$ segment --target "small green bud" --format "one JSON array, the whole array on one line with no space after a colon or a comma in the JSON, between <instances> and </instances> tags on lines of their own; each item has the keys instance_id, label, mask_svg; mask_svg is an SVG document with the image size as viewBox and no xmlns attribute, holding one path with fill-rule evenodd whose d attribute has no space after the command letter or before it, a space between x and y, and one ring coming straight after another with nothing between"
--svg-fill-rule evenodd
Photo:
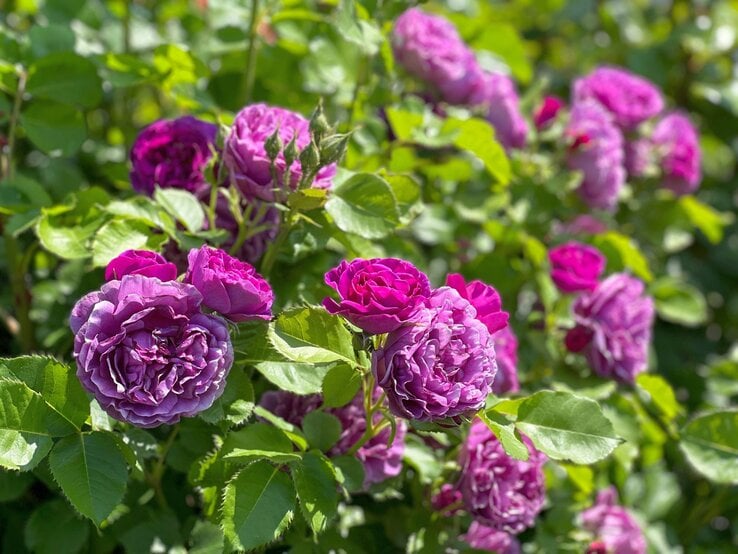
<instances>
[{"instance_id":1,"label":"small green bud","mask_svg":"<svg viewBox=\"0 0 738 554\"><path fill-rule=\"evenodd\" d=\"M338 162L345 154L351 136L350 132L345 134L338 134L327 137L321 144L320 149L320 161L323 166Z\"/></svg>"},{"instance_id":2,"label":"small green bud","mask_svg":"<svg viewBox=\"0 0 738 554\"><path fill-rule=\"evenodd\" d=\"M320 144L320 141L324 136L332 131L332 129L325 116L323 109L322 99L318 104L311 117L309 125L309 129L312 136L316 143Z\"/></svg>"},{"instance_id":3,"label":"small green bud","mask_svg":"<svg viewBox=\"0 0 738 554\"><path fill-rule=\"evenodd\" d=\"M279 135L279 128L277 128L273 134L268 137L265 141L264 146L266 153L271 161L277 160L276 159L283 148L283 144Z\"/></svg>"},{"instance_id":4,"label":"small green bud","mask_svg":"<svg viewBox=\"0 0 738 554\"><path fill-rule=\"evenodd\" d=\"M287 167L290 167L295 160L297 160L300 153L297 147L296 140L296 136L294 136L287 145L284 150L284 156Z\"/></svg>"},{"instance_id":5,"label":"small green bud","mask_svg":"<svg viewBox=\"0 0 738 554\"><path fill-rule=\"evenodd\" d=\"M309 145L302 150L299 157L303 175L315 173L319 167L320 163L320 153L314 141L311 141Z\"/></svg>"}]
</instances>

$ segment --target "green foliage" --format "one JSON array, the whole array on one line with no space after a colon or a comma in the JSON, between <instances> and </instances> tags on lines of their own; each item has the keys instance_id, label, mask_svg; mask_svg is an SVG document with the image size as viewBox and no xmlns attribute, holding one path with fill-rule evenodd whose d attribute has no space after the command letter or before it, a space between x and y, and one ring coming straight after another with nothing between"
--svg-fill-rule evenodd
<instances>
[{"instance_id":1,"label":"green foliage","mask_svg":"<svg viewBox=\"0 0 738 554\"><path fill-rule=\"evenodd\" d=\"M336 478L336 472L331 463L325 456L317 452L312 451L306 453L300 462L295 463L292 468L292 475L301 510L313 533L318 534L324 532L331 520L337 515L338 493Z\"/></svg>"},{"instance_id":2,"label":"green foliage","mask_svg":"<svg viewBox=\"0 0 738 554\"><path fill-rule=\"evenodd\" d=\"M738 483L738 412L732 411L727 411L700 416L689 422L682 430L680 448L694 468L703 475L714 482L734 484Z\"/></svg>"}]
</instances>

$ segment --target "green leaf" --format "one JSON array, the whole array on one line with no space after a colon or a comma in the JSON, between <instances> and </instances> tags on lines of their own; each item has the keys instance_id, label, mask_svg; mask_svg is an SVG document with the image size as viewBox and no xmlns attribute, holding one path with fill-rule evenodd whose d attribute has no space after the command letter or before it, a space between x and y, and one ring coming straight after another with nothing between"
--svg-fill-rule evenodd
<instances>
[{"instance_id":1,"label":"green leaf","mask_svg":"<svg viewBox=\"0 0 738 554\"><path fill-rule=\"evenodd\" d=\"M386 180L390 185L397 201L398 208L400 215L400 223L407 224L422 211L423 207L420 186L415 179L406 175L386 175Z\"/></svg>"},{"instance_id":2,"label":"green leaf","mask_svg":"<svg viewBox=\"0 0 738 554\"><path fill-rule=\"evenodd\" d=\"M712 244L717 244L722 240L724 233L724 227L731 222L733 218L728 214L722 214L710 206L701 202L696 198L690 195L679 198L679 205L685 216L693 226L699 229Z\"/></svg>"},{"instance_id":3,"label":"green leaf","mask_svg":"<svg viewBox=\"0 0 738 554\"><path fill-rule=\"evenodd\" d=\"M597 246L608 259L608 270L615 270L626 268L632 270L634 274L646 281L653 281L653 276L650 270L647 260L633 240L619 233L610 231L603 234L597 235L594 240L595 246Z\"/></svg>"},{"instance_id":4,"label":"green leaf","mask_svg":"<svg viewBox=\"0 0 738 554\"><path fill-rule=\"evenodd\" d=\"M42 356L25 356L11 359L0 358L0 378L5 379L10 378L24 382L27 386L41 395L46 403L70 424L73 429L79 430L90 414L88 398L73 370L68 366L51 358Z\"/></svg>"},{"instance_id":5,"label":"green leaf","mask_svg":"<svg viewBox=\"0 0 738 554\"><path fill-rule=\"evenodd\" d=\"M60 440L54 447L49 458L51 472L65 495L71 503L81 514L90 519L99 527L123 498L128 477L125 460L112 435L105 432L92 432L71 436Z\"/></svg>"},{"instance_id":6,"label":"green leaf","mask_svg":"<svg viewBox=\"0 0 738 554\"><path fill-rule=\"evenodd\" d=\"M249 418L254 409L254 391L250 379L242 368L237 367L230 372L224 392L213 404L209 409L199 414L202 419L210 423L216 423L225 420L230 424L237 425L241 424Z\"/></svg>"},{"instance_id":7,"label":"green leaf","mask_svg":"<svg viewBox=\"0 0 738 554\"><path fill-rule=\"evenodd\" d=\"M292 465L292 476L302 512L312 531L316 535L326 530L329 523L336 515L338 502L338 490L335 470L329 460L319 452L312 451L306 453L301 461Z\"/></svg>"},{"instance_id":8,"label":"green leaf","mask_svg":"<svg viewBox=\"0 0 738 554\"><path fill-rule=\"evenodd\" d=\"M328 451L331 447L337 443L340 438L342 430L341 422L334 415L319 411L314 411L307 414L303 420L302 429L310 445L323 451Z\"/></svg>"},{"instance_id":9,"label":"green leaf","mask_svg":"<svg viewBox=\"0 0 738 554\"><path fill-rule=\"evenodd\" d=\"M247 463L259 459L264 458L279 462L291 461L300 458L294 451L291 440L285 432L273 426L262 423L254 423L234 432L228 434L221 449L223 457L241 463Z\"/></svg>"},{"instance_id":10,"label":"green leaf","mask_svg":"<svg viewBox=\"0 0 738 554\"><path fill-rule=\"evenodd\" d=\"M267 410L260 406L255 406L254 411L255 415L267 421L284 432L290 439L301 451L306 451L308 444L301 430L296 426L273 414Z\"/></svg>"},{"instance_id":11,"label":"green leaf","mask_svg":"<svg viewBox=\"0 0 738 554\"><path fill-rule=\"evenodd\" d=\"M464 120L449 118L443 124L441 131L446 133L455 132L453 143L456 147L473 154L482 160L488 172L495 180L504 185L509 183L511 175L510 163L503 148L496 139L494 128L486 121L476 118Z\"/></svg>"},{"instance_id":12,"label":"green leaf","mask_svg":"<svg viewBox=\"0 0 738 554\"><path fill-rule=\"evenodd\" d=\"M269 543L279 538L289 525L294 515L295 503L295 492L289 477L277 467L262 461L247 466L226 485L222 509L222 527L227 540L231 542L235 548L242 550L250 550Z\"/></svg>"},{"instance_id":13,"label":"green leaf","mask_svg":"<svg viewBox=\"0 0 738 554\"><path fill-rule=\"evenodd\" d=\"M27 523L24 532L26 546L33 552L37 554L56 554L61 552L72 554L79 552L87 542L89 534L89 524L78 516L64 501L57 499L43 504L34 511Z\"/></svg>"},{"instance_id":14,"label":"green leaf","mask_svg":"<svg viewBox=\"0 0 738 554\"><path fill-rule=\"evenodd\" d=\"M364 467L361 461L354 456L344 455L330 459L334 466L339 473L339 480L348 492L353 492L363 491L365 475Z\"/></svg>"},{"instance_id":15,"label":"green leaf","mask_svg":"<svg viewBox=\"0 0 738 554\"><path fill-rule=\"evenodd\" d=\"M38 100L30 103L21 113L21 124L29 139L38 147L46 153L60 151L62 155L69 156L75 153L81 146L87 136L86 124L82 113L75 107L65 104L48 100Z\"/></svg>"},{"instance_id":16,"label":"green leaf","mask_svg":"<svg viewBox=\"0 0 738 554\"><path fill-rule=\"evenodd\" d=\"M322 383L323 405L327 407L338 407L346 405L355 397L361 386L361 375L357 369L345 364L338 364L329 371L325 376Z\"/></svg>"},{"instance_id":17,"label":"green leaf","mask_svg":"<svg viewBox=\"0 0 738 554\"><path fill-rule=\"evenodd\" d=\"M326 204L326 209L335 222L337 227L345 232L354 233L368 239L376 239L385 237L395 230L400 223L397 202L391 187L387 182L374 174L364 173L358 173L333 188L331 197Z\"/></svg>"},{"instance_id":18,"label":"green leaf","mask_svg":"<svg viewBox=\"0 0 738 554\"><path fill-rule=\"evenodd\" d=\"M713 482L728 484L738 484L738 411L724 411L698 417L689 422L682 430L680 447L690 463L697 471Z\"/></svg>"},{"instance_id":19,"label":"green leaf","mask_svg":"<svg viewBox=\"0 0 738 554\"><path fill-rule=\"evenodd\" d=\"M91 254L89 246L89 241L102 225L103 219L92 220L80 225L70 227L57 225L55 219L47 214L43 214L36 227L36 232L43 247L50 252L64 259L81 259L88 258Z\"/></svg>"},{"instance_id":20,"label":"green leaf","mask_svg":"<svg viewBox=\"0 0 738 554\"><path fill-rule=\"evenodd\" d=\"M677 401L673 390L669 383L661 376L645 373L640 373L636 379L636 386L647 394L650 400L665 417L667 421L672 421L681 411L681 407Z\"/></svg>"},{"instance_id":21,"label":"green leaf","mask_svg":"<svg viewBox=\"0 0 738 554\"><path fill-rule=\"evenodd\" d=\"M221 554L225 551L224 546L224 535L222 530L216 525L208 521L201 520L197 520L192 530L190 537L190 543L187 554Z\"/></svg>"},{"instance_id":22,"label":"green leaf","mask_svg":"<svg viewBox=\"0 0 738 554\"><path fill-rule=\"evenodd\" d=\"M650 287L650 291L654 298L656 308L659 316L666 321L692 327L704 324L707 320L708 315L707 302L699 289L678 279L671 277L663 277L654 282Z\"/></svg>"},{"instance_id":23,"label":"green leaf","mask_svg":"<svg viewBox=\"0 0 738 554\"><path fill-rule=\"evenodd\" d=\"M414 140L416 130L424 124L424 114L412 112L390 107L386 109L386 114L391 127L398 140L405 141L405 142Z\"/></svg>"},{"instance_id":24,"label":"green leaf","mask_svg":"<svg viewBox=\"0 0 738 554\"><path fill-rule=\"evenodd\" d=\"M9 469L26 471L34 468L48 453L52 445L51 434L47 427L50 411L41 396L19 381L0 380L0 466Z\"/></svg>"},{"instance_id":25,"label":"green leaf","mask_svg":"<svg viewBox=\"0 0 738 554\"><path fill-rule=\"evenodd\" d=\"M303 395L318 393L321 391L321 384L324 377L330 369L330 366L322 365L315 365L308 363L299 363L288 361L284 362L261 362L253 365L264 377L279 388L296 394Z\"/></svg>"},{"instance_id":26,"label":"green leaf","mask_svg":"<svg viewBox=\"0 0 738 554\"><path fill-rule=\"evenodd\" d=\"M157 187L154 196L155 201L168 213L184 226L188 231L193 232L201 231L205 223L205 213L201 204L197 198L191 193L183 189L167 188L163 189Z\"/></svg>"},{"instance_id":27,"label":"green leaf","mask_svg":"<svg viewBox=\"0 0 738 554\"><path fill-rule=\"evenodd\" d=\"M563 392L541 391L526 399L519 405L516 427L532 440L536 448L555 460L568 460L580 464L590 464L606 458L620 443L613 429L612 423L605 417L598 403L593 400Z\"/></svg>"},{"instance_id":28,"label":"green leaf","mask_svg":"<svg viewBox=\"0 0 738 554\"><path fill-rule=\"evenodd\" d=\"M525 84L529 82L533 75L533 69L528 59L523 41L519 33L513 25L497 21L492 24L484 26L479 34L470 41L470 45L476 49L488 50L498 55L510 68L514 77L521 82Z\"/></svg>"},{"instance_id":29,"label":"green leaf","mask_svg":"<svg viewBox=\"0 0 738 554\"><path fill-rule=\"evenodd\" d=\"M442 465L436 457L432 448L425 443L423 439L417 435L408 433L406 437L403 460L411 466L417 471L422 483L429 485L442 475L443 469Z\"/></svg>"},{"instance_id":30,"label":"green leaf","mask_svg":"<svg viewBox=\"0 0 738 554\"><path fill-rule=\"evenodd\" d=\"M0 503L5 502L11 502L16 500L23 496L30 487L36 481L32 473L20 473L15 471L0 469Z\"/></svg>"},{"instance_id":31,"label":"green leaf","mask_svg":"<svg viewBox=\"0 0 738 554\"><path fill-rule=\"evenodd\" d=\"M356 8L354 0L340 0L340 7L337 12L335 25L336 29L344 39L358 46L366 55L371 56L377 53L384 39L380 30L373 22L357 18L356 12Z\"/></svg>"},{"instance_id":32,"label":"green leaf","mask_svg":"<svg viewBox=\"0 0 738 554\"><path fill-rule=\"evenodd\" d=\"M268 337L275 350L288 359L296 362L307 363L322 363L338 361L343 361L355 366L356 362L352 341L352 336L339 317L330 314L322 308L314 307L298 307L283 312L269 329Z\"/></svg>"},{"instance_id":33,"label":"green leaf","mask_svg":"<svg viewBox=\"0 0 738 554\"><path fill-rule=\"evenodd\" d=\"M529 452L527 447L515 433L514 423L503 414L495 411L492 409L486 412L482 411L477 415L481 419L499 440L506 453L515 459L524 461L529 459Z\"/></svg>"},{"instance_id":34,"label":"green leaf","mask_svg":"<svg viewBox=\"0 0 738 554\"><path fill-rule=\"evenodd\" d=\"M29 69L29 75L27 90L32 96L87 108L92 108L98 105L102 98L102 85L95 66L91 61L71 52L60 52L50 54L34 62Z\"/></svg>"},{"instance_id":35,"label":"green leaf","mask_svg":"<svg viewBox=\"0 0 738 554\"><path fill-rule=\"evenodd\" d=\"M113 219L101 227L95 235L92 245L92 252L93 264L98 267L104 267L114 258L127 249L145 249L154 241L151 232L145 224L139 221L130 219Z\"/></svg>"}]
</instances>

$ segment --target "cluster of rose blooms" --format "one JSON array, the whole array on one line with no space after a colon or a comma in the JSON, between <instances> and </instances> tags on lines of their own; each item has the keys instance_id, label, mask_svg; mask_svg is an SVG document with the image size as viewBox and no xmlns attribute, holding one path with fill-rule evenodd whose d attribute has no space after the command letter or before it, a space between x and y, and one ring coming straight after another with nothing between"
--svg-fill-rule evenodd
<instances>
[{"instance_id":1,"label":"cluster of rose blooms","mask_svg":"<svg viewBox=\"0 0 738 554\"><path fill-rule=\"evenodd\" d=\"M656 85L621 68L601 67L573 82L570 110L560 98L548 96L531 117L541 137L559 118L563 123L566 163L570 169L582 171L582 181L578 191L583 202L591 208L613 211L616 207L620 194L627 180L649 177L659 177L662 185L678 195L694 192L701 180L700 162L701 156L697 131L685 114L665 111L663 96ZM515 84L507 75L484 70L471 49L463 41L452 24L444 18L413 8L404 12L395 23L392 37L395 56L408 72L430 86L437 100L453 105L466 106L482 113L495 129L499 141L508 151L523 148L529 140L529 128L521 111Z\"/></svg>"}]
</instances>

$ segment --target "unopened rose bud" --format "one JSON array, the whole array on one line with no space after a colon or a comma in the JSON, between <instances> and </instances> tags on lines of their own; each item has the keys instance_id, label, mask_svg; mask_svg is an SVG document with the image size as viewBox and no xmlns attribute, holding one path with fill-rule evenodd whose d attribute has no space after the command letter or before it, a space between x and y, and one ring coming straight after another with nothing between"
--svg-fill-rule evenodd
<instances>
[{"instance_id":1,"label":"unopened rose bud","mask_svg":"<svg viewBox=\"0 0 738 554\"><path fill-rule=\"evenodd\" d=\"M327 165L338 162L342 158L346 151L351 134L347 133L345 134L339 134L328 137L320 144L320 161L322 165Z\"/></svg>"},{"instance_id":2,"label":"unopened rose bud","mask_svg":"<svg viewBox=\"0 0 738 554\"><path fill-rule=\"evenodd\" d=\"M317 170L320 164L320 152L314 141L311 141L309 145L304 148L300 153L299 158L303 174L304 175L314 174Z\"/></svg>"},{"instance_id":3,"label":"unopened rose bud","mask_svg":"<svg viewBox=\"0 0 738 554\"><path fill-rule=\"evenodd\" d=\"M292 164L298 157L300 153L296 143L296 136L293 136L292 140L287 144L283 151L286 164L289 168Z\"/></svg>"},{"instance_id":4,"label":"unopened rose bud","mask_svg":"<svg viewBox=\"0 0 738 554\"><path fill-rule=\"evenodd\" d=\"M326 135L332 131L332 129L326 118L323 109L322 102L321 100L313 113L310 120L309 127L310 132L317 144Z\"/></svg>"},{"instance_id":5,"label":"unopened rose bud","mask_svg":"<svg viewBox=\"0 0 738 554\"><path fill-rule=\"evenodd\" d=\"M283 144L279 135L279 128L277 128L272 135L271 135L265 140L264 147L267 154L270 160L273 161L276 159L283 148Z\"/></svg>"}]
</instances>

